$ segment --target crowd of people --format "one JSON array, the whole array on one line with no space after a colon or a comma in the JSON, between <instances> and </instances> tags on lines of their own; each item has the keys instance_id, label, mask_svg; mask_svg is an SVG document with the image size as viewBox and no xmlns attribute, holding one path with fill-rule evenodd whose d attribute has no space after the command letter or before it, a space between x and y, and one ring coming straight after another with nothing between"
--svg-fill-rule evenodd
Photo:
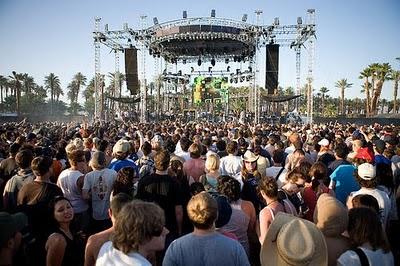
<instances>
[{"instance_id":1,"label":"crowd of people","mask_svg":"<svg viewBox=\"0 0 400 266\"><path fill-rule=\"evenodd\" d=\"M195 122L183 123L168 121L157 123L117 122L102 124L44 122L33 124L23 121L19 123L5 123L0 126L0 265L214 265L393 265L400 262L399 223L400 185L400 127L378 125L362 126L334 123L315 125L289 124L261 124L253 125L234 122Z\"/></svg>"}]
</instances>

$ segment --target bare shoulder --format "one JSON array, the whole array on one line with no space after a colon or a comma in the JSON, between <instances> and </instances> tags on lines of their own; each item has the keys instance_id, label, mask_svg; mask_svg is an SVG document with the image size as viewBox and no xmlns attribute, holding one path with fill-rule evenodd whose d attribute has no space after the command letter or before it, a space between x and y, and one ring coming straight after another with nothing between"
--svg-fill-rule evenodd
<instances>
[{"instance_id":1,"label":"bare shoulder","mask_svg":"<svg viewBox=\"0 0 400 266\"><path fill-rule=\"evenodd\" d=\"M66 240L64 236L58 233L54 233L49 236L46 244L46 248L53 246L66 246L67 244Z\"/></svg>"}]
</instances>

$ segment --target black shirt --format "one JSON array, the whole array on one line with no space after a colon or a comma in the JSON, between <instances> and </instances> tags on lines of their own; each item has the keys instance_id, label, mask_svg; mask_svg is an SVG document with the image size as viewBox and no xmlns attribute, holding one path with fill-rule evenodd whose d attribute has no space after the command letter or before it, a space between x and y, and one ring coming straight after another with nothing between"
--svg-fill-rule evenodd
<instances>
[{"instance_id":1,"label":"black shirt","mask_svg":"<svg viewBox=\"0 0 400 266\"><path fill-rule=\"evenodd\" d=\"M177 232L177 226L175 212L175 206L182 205L182 197L177 183L168 175L160 175L155 173L144 177L139 181L138 186L138 190L136 198L146 201L150 202L154 202L160 206L164 210L165 214L166 222L166 228L171 232Z\"/></svg>"}]
</instances>

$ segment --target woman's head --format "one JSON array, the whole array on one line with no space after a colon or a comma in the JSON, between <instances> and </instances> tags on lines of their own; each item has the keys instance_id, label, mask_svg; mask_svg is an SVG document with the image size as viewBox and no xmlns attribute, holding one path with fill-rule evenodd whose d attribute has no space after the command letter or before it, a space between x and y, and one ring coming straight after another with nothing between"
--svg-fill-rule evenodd
<instances>
[{"instance_id":1,"label":"woman's head","mask_svg":"<svg viewBox=\"0 0 400 266\"><path fill-rule=\"evenodd\" d=\"M222 176L218 179L217 190L220 194L224 195L228 198L229 202L233 202L238 201L240 197L241 189L239 181L238 181L232 177L228 176L224 175L226 176Z\"/></svg>"},{"instance_id":2,"label":"woman's head","mask_svg":"<svg viewBox=\"0 0 400 266\"><path fill-rule=\"evenodd\" d=\"M74 214L72 206L70 202L67 198L61 196L54 198L50 203L50 210L53 220L53 221L57 227L61 224L69 223L73 220L74 216Z\"/></svg>"},{"instance_id":3,"label":"woman's head","mask_svg":"<svg viewBox=\"0 0 400 266\"><path fill-rule=\"evenodd\" d=\"M218 155L213 153L209 155L208 154L205 164L205 168L206 172L214 172L219 170L220 160Z\"/></svg>"},{"instance_id":4,"label":"woman's head","mask_svg":"<svg viewBox=\"0 0 400 266\"><path fill-rule=\"evenodd\" d=\"M201 192L192 197L187 206L187 210L188 216L190 220L193 224L195 228L202 229L206 229L204 230L210 229L213 227L218 215L218 206L216 201L211 195L206 192Z\"/></svg>"},{"instance_id":5,"label":"woman's head","mask_svg":"<svg viewBox=\"0 0 400 266\"><path fill-rule=\"evenodd\" d=\"M276 181L274 178L266 177L261 179L258 186L258 190L262 197L266 200L266 198L273 199L271 200L276 200L278 197L278 186Z\"/></svg>"},{"instance_id":6,"label":"woman's head","mask_svg":"<svg viewBox=\"0 0 400 266\"><path fill-rule=\"evenodd\" d=\"M349 214L348 232L351 242L354 247L358 247L366 243L370 244L374 250L382 248L385 252L389 252L389 247L384 235L383 228L379 218L378 214L371 209L362 207L363 208L356 208L350 209Z\"/></svg>"}]
</instances>

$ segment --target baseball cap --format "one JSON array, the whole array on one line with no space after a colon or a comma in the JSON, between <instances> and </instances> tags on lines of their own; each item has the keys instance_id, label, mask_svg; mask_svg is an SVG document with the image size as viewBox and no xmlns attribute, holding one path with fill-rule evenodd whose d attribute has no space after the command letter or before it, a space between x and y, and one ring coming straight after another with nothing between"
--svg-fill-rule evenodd
<instances>
[{"instance_id":1,"label":"baseball cap","mask_svg":"<svg viewBox=\"0 0 400 266\"><path fill-rule=\"evenodd\" d=\"M371 180L375 178L376 174L376 168L372 164L366 163L362 163L364 164L359 165L357 171L357 172L360 177L361 178L365 180Z\"/></svg>"}]
</instances>

